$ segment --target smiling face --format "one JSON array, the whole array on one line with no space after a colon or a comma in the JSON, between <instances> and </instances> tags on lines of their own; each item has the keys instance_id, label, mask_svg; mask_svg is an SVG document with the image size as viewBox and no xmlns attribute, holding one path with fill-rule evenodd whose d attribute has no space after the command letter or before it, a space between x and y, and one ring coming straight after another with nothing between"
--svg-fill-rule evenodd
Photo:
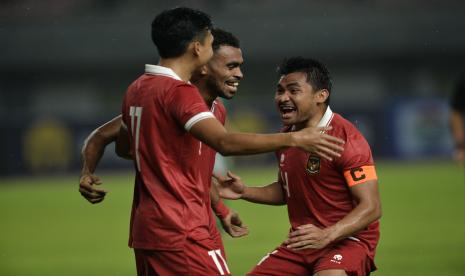
<instances>
[{"instance_id":1,"label":"smiling face","mask_svg":"<svg viewBox=\"0 0 465 276\"><path fill-rule=\"evenodd\" d=\"M325 89L317 91L307 82L307 74L303 72L294 72L282 76L278 83L275 95L275 102L282 121L284 125L296 125L296 129L300 129L307 126L314 125L319 121L320 117L318 116L322 111L321 107L330 93Z\"/></svg>"},{"instance_id":2,"label":"smiling face","mask_svg":"<svg viewBox=\"0 0 465 276\"><path fill-rule=\"evenodd\" d=\"M222 45L215 51L213 56L206 66L206 84L208 90L217 96L227 99L233 98L238 88L239 83L243 77L240 67L243 63L242 51L238 48L230 46Z\"/></svg>"}]
</instances>

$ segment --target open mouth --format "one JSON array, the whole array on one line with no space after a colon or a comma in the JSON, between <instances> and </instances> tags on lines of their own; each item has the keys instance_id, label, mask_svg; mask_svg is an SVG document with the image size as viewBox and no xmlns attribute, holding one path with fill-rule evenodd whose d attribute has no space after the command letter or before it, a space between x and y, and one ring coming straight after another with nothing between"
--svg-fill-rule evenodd
<instances>
[{"instance_id":1,"label":"open mouth","mask_svg":"<svg viewBox=\"0 0 465 276\"><path fill-rule=\"evenodd\" d=\"M296 108L292 106L288 105L280 105L279 107L281 114L285 115L288 114L292 113L296 111Z\"/></svg>"},{"instance_id":2,"label":"open mouth","mask_svg":"<svg viewBox=\"0 0 465 276\"><path fill-rule=\"evenodd\" d=\"M237 90L239 83L239 81L227 81L225 82L226 86L227 86L233 90Z\"/></svg>"}]
</instances>

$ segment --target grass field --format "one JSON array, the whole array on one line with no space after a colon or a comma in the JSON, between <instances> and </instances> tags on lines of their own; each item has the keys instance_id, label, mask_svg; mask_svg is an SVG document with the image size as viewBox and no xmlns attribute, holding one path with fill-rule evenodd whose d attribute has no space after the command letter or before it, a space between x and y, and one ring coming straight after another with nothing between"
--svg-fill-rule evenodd
<instances>
[{"instance_id":1,"label":"grass field","mask_svg":"<svg viewBox=\"0 0 465 276\"><path fill-rule=\"evenodd\" d=\"M128 224L132 195L132 177L130 173L100 175L110 191L106 200L98 205L90 205L77 192L77 176L0 179L0 275L88 275L136 275L132 252L127 246ZM378 163L378 172L383 208L383 216L381 222L381 238L376 261L379 269L374 275L465 275L465 172L452 163L431 163L415 164ZM234 275L242 275L284 239L289 225L285 207L262 206L239 201L229 204L238 211L251 232L248 237L238 239L224 238L229 261L229 265ZM247 183L265 184L273 180L276 174L274 169L236 170Z\"/></svg>"}]
</instances>

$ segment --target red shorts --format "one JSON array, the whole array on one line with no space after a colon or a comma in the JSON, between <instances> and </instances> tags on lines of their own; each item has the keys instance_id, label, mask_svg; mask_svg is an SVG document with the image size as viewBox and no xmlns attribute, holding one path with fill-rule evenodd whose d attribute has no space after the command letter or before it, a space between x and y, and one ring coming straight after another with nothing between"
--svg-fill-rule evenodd
<instances>
[{"instance_id":1,"label":"red shorts","mask_svg":"<svg viewBox=\"0 0 465 276\"><path fill-rule=\"evenodd\" d=\"M318 250L310 250L294 251L289 249L282 245L262 259L248 275L273 275L277 276L286 275L312 275L320 271L332 269L344 270L349 275L369 275L372 270L373 272L376 268L372 260L368 256L365 248L357 242L347 239L325 248Z\"/></svg>"},{"instance_id":2,"label":"red shorts","mask_svg":"<svg viewBox=\"0 0 465 276\"><path fill-rule=\"evenodd\" d=\"M224 250L221 243L220 247L215 243L203 241L195 241L187 239L185 243L184 249L178 251L154 250L134 249L138 276L173 275L231 275L226 262Z\"/></svg>"}]
</instances>

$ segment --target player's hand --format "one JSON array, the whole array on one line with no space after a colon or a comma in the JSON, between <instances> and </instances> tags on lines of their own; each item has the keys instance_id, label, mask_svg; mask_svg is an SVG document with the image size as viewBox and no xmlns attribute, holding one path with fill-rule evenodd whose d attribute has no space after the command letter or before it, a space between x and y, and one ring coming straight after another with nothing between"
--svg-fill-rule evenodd
<instances>
[{"instance_id":1,"label":"player's hand","mask_svg":"<svg viewBox=\"0 0 465 276\"><path fill-rule=\"evenodd\" d=\"M331 241L329 237L329 233L327 229L322 229L310 224L298 226L296 230L289 232L288 239L283 242L289 248L295 250L299 250L311 248L312 249L320 249L326 247Z\"/></svg>"},{"instance_id":2,"label":"player's hand","mask_svg":"<svg viewBox=\"0 0 465 276\"><path fill-rule=\"evenodd\" d=\"M221 219L221 221L223 228L231 237L235 238L244 236L248 234L249 232L248 227L244 225L243 224L239 216L235 211L231 210L230 210L229 214L223 219Z\"/></svg>"},{"instance_id":3,"label":"player's hand","mask_svg":"<svg viewBox=\"0 0 465 276\"><path fill-rule=\"evenodd\" d=\"M232 172L228 171L227 174L227 178L219 175L213 175L216 181L215 185L216 185L219 194L222 198L235 200L236 199L240 199L245 190L245 186L241 180L239 176L233 174Z\"/></svg>"},{"instance_id":4,"label":"player's hand","mask_svg":"<svg viewBox=\"0 0 465 276\"><path fill-rule=\"evenodd\" d=\"M293 133L292 134L297 146L302 149L309 152L314 153L330 161L332 161L333 158L341 156L341 152L344 150L343 146L345 142L341 139L332 136L325 133L325 132L333 128L330 126L328 127L309 127Z\"/></svg>"},{"instance_id":5,"label":"player's hand","mask_svg":"<svg viewBox=\"0 0 465 276\"><path fill-rule=\"evenodd\" d=\"M83 197L87 199L90 203L94 204L103 201L107 191L103 189L97 188L97 185L101 185L102 183L99 177L96 176L92 174L83 174L80 179L79 187L79 191Z\"/></svg>"}]
</instances>

